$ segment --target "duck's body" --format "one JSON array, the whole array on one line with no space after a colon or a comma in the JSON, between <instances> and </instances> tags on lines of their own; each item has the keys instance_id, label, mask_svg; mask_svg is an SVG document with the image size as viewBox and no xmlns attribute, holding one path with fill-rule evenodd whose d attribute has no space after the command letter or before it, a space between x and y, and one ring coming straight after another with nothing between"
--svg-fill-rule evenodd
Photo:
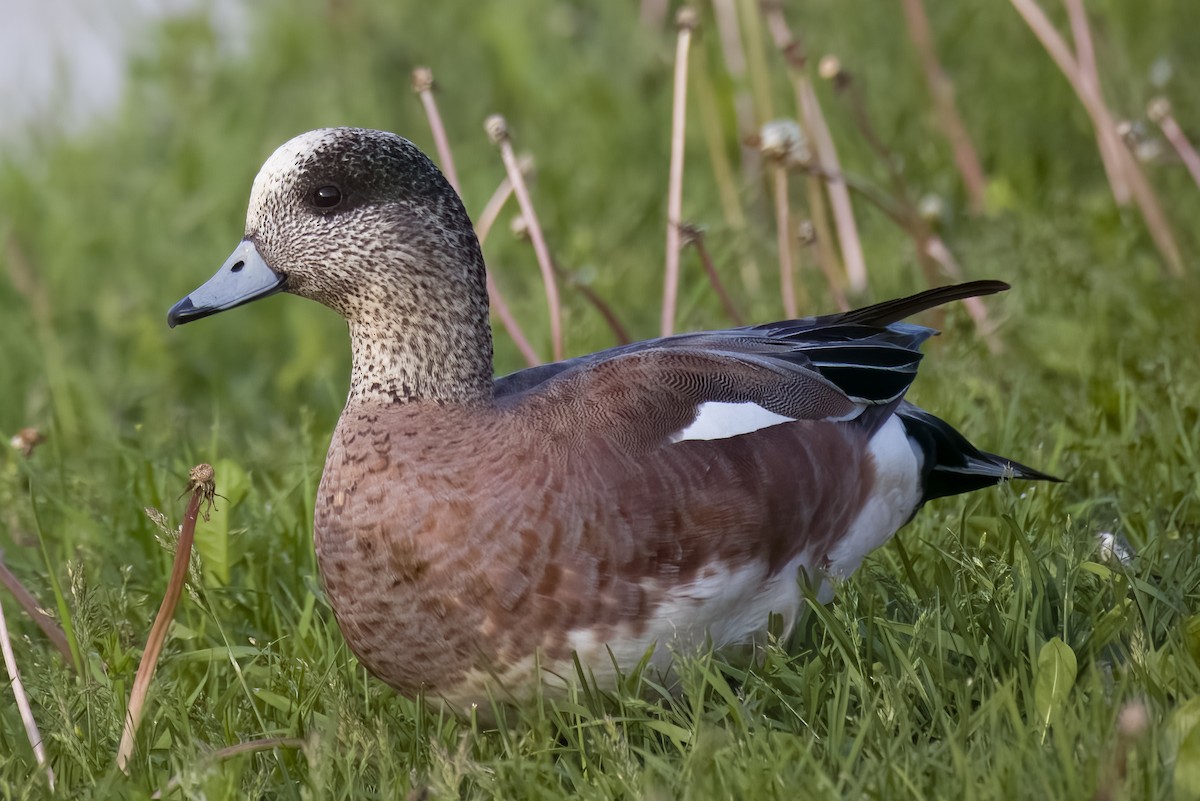
<instances>
[{"instance_id":1,"label":"duck's body","mask_svg":"<svg viewBox=\"0 0 1200 801\"><path fill-rule=\"evenodd\" d=\"M652 664L665 669L677 648L751 643L775 613L790 627L801 606L800 574L815 582L847 576L930 498L985 486L1005 476L1049 477L976 449L944 423L903 401L930 330L898 320L941 302L1004 289L997 281L952 287L839 315L645 342L493 379L483 264L462 205L424 155L394 134L332 128L298 137L271 156L255 183L245 241L212 281L172 309L171 323L194 319L280 289L318 299L348 317L355 356L350 397L333 437L316 504L315 544L328 595L348 644L373 673L404 694L430 693L462 708L495 697L526 696L543 680L564 683L575 674L573 656L603 684L653 650Z\"/></svg>"}]
</instances>

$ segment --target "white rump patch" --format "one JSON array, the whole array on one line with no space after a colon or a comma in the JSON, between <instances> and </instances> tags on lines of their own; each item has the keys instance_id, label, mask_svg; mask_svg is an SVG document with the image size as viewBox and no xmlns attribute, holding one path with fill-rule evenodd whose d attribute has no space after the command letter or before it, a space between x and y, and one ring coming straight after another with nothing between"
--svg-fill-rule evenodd
<instances>
[{"instance_id":1,"label":"white rump patch","mask_svg":"<svg viewBox=\"0 0 1200 801\"><path fill-rule=\"evenodd\" d=\"M686 428L668 437L672 443L688 440L712 440L728 438L752 432L764 428L795 421L795 419L772 412L752 402L719 402L714 401L702 403L699 407L695 419Z\"/></svg>"},{"instance_id":2,"label":"white rump patch","mask_svg":"<svg viewBox=\"0 0 1200 801\"><path fill-rule=\"evenodd\" d=\"M884 544L910 518L921 498L920 463L917 451L911 442L901 420L893 415L870 439L869 450L875 467L875 485L861 511L844 536L828 555L829 573L836 578L845 578L857 569L867 554Z\"/></svg>"}]
</instances>

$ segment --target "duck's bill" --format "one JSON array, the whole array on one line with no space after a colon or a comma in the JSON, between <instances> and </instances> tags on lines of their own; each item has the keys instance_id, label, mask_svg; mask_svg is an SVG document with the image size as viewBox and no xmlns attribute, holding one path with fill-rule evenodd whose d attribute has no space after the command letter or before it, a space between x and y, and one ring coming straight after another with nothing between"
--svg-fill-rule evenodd
<instances>
[{"instance_id":1,"label":"duck's bill","mask_svg":"<svg viewBox=\"0 0 1200 801\"><path fill-rule=\"evenodd\" d=\"M286 276L272 270L259 253L253 241L245 239L238 246L216 274L200 287L174 305L169 311L167 320L170 327L200 319L275 293L285 288Z\"/></svg>"}]
</instances>

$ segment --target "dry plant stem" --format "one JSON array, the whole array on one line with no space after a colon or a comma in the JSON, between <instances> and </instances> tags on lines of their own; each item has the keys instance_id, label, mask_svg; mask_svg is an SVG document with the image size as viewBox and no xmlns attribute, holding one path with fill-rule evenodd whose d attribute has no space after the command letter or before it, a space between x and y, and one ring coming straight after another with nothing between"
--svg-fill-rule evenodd
<instances>
[{"instance_id":1,"label":"dry plant stem","mask_svg":"<svg viewBox=\"0 0 1200 801\"><path fill-rule=\"evenodd\" d=\"M773 107L771 85L771 76L763 40L764 39L758 7L759 0L737 0L741 14L741 25L744 35L751 88L754 101L754 108L757 119L755 129L763 123L776 117Z\"/></svg>"},{"instance_id":2,"label":"dry plant stem","mask_svg":"<svg viewBox=\"0 0 1200 801\"><path fill-rule=\"evenodd\" d=\"M513 192L512 183L506 176L500 183L480 214L475 225L476 236L482 246L486 241L502 209Z\"/></svg>"},{"instance_id":3,"label":"dry plant stem","mask_svg":"<svg viewBox=\"0 0 1200 801\"><path fill-rule=\"evenodd\" d=\"M1076 57L1080 72L1080 78L1096 96L1102 97L1091 32L1082 0L1064 0L1075 45ZM1118 206L1128 206L1131 201L1131 192L1123 169L1120 151L1123 146L1116 131L1096 128L1095 133L1098 148L1114 199Z\"/></svg>"},{"instance_id":4,"label":"dry plant stem","mask_svg":"<svg viewBox=\"0 0 1200 801\"><path fill-rule=\"evenodd\" d=\"M835 240L830 223L828 206L823 189L822 179L815 175L807 174L805 178L808 211L814 228L816 260L828 280L834 281L839 290L845 280L840 276L843 272L835 244Z\"/></svg>"},{"instance_id":5,"label":"dry plant stem","mask_svg":"<svg viewBox=\"0 0 1200 801\"><path fill-rule=\"evenodd\" d=\"M923 0L902 0L909 36L918 52L933 101L938 123L952 148L955 162L967 192L969 209L972 214L982 214L985 210L986 179L973 142L957 108L953 83L943 69L938 58Z\"/></svg>"},{"instance_id":6,"label":"dry plant stem","mask_svg":"<svg viewBox=\"0 0 1200 801\"><path fill-rule=\"evenodd\" d=\"M117 766L128 774L128 763L133 751L135 738L144 710L148 690L180 596L187 577L197 518L203 503L211 503L214 491L212 466L201 464L191 470L188 490L191 494L182 525L169 581L164 597L154 621L134 680L122 735L117 754Z\"/></svg>"},{"instance_id":7,"label":"dry plant stem","mask_svg":"<svg viewBox=\"0 0 1200 801\"><path fill-rule=\"evenodd\" d=\"M688 57L692 33L695 23L695 12L687 6L681 8L677 16L678 31L674 75L671 146L669 171L664 286L661 316L661 335L666 336L673 334L677 302L681 238L680 229L682 222L682 193L686 115Z\"/></svg>"},{"instance_id":8,"label":"dry plant stem","mask_svg":"<svg viewBox=\"0 0 1200 801\"><path fill-rule=\"evenodd\" d=\"M816 233L814 225L814 238L805 241L805 249L814 253L814 260L818 265L825 279L832 298L837 308L841 311L848 311L850 306L839 280L839 275L832 262L828 262L822 257L819 239L820 234Z\"/></svg>"},{"instance_id":9,"label":"dry plant stem","mask_svg":"<svg viewBox=\"0 0 1200 801\"><path fill-rule=\"evenodd\" d=\"M868 283L865 261L847 186L840 177L842 172L838 154L815 92L804 71L804 55L799 41L793 36L777 3L769 2L763 6L773 38L788 64L798 108L812 142L816 157L823 172L828 175L827 186L839 242L851 290L856 293L865 292Z\"/></svg>"},{"instance_id":10,"label":"dry plant stem","mask_svg":"<svg viewBox=\"0 0 1200 801\"><path fill-rule=\"evenodd\" d=\"M750 194L752 207L757 206L761 195L761 156L758 149L745 142L744 137L759 129L759 122L755 117L754 99L747 90L747 62L743 45L737 0L711 0L725 67L734 85L733 105L740 148L742 183ZM752 277L743 267L743 280L748 291L758 292L761 282L757 264L753 264Z\"/></svg>"},{"instance_id":11,"label":"dry plant stem","mask_svg":"<svg viewBox=\"0 0 1200 801\"><path fill-rule=\"evenodd\" d=\"M529 367L540 365L542 360L525 336L519 324L507 304L490 269L486 274L486 285L492 309Z\"/></svg>"},{"instance_id":12,"label":"dry plant stem","mask_svg":"<svg viewBox=\"0 0 1200 801\"><path fill-rule=\"evenodd\" d=\"M963 272L952 252L948 249L940 236L926 229L923 239L917 240L915 245L941 267L943 273L956 281L963 281ZM963 300L963 304L975 324L980 336L991 353L996 354L1003 352L1003 345L996 334L994 325L989 319L986 307L981 298L971 297Z\"/></svg>"},{"instance_id":13,"label":"dry plant stem","mask_svg":"<svg viewBox=\"0 0 1200 801\"><path fill-rule=\"evenodd\" d=\"M433 76L429 68L419 67L412 72L413 90L418 94L427 117L443 171L447 180L457 193L461 194L457 173L449 143L433 92ZM490 301L502 325L514 342L529 366L534 366L540 362L512 313L490 269L486 273L486 283ZM489 204L481 217L481 221L488 212ZM481 242L486 237L486 233L480 237ZM500 212L498 206L493 214Z\"/></svg>"},{"instance_id":14,"label":"dry plant stem","mask_svg":"<svg viewBox=\"0 0 1200 801\"><path fill-rule=\"evenodd\" d=\"M796 318L798 314L794 281L794 263L791 244L792 240L790 207L788 192L787 167L781 163L773 166L774 200L776 214L777 244L779 256L780 286L785 315L789 318Z\"/></svg>"},{"instance_id":15,"label":"dry plant stem","mask_svg":"<svg viewBox=\"0 0 1200 801\"><path fill-rule=\"evenodd\" d=\"M44 612L36 599L10 570L0 556L0 580L24 610L34 621L64 658L67 665L74 667L74 661L66 635L56 621Z\"/></svg>"},{"instance_id":16,"label":"dry plant stem","mask_svg":"<svg viewBox=\"0 0 1200 801\"><path fill-rule=\"evenodd\" d=\"M1095 128L1110 131L1116 131L1115 122L1098 90L1094 90L1080 75L1080 69L1070 49L1035 0L1009 0L1070 83L1091 118ZM1127 148L1123 146L1119 151L1121 167L1151 235L1170 272L1177 277L1183 275L1183 260L1160 203L1146 177Z\"/></svg>"},{"instance_id":17,"label":"dry plant stem","mask_svg":"<svg viewBox=\"0 0 1200 801\"><path fill-rule=\"evenodd\" d=\"M919 216L898 160L876 132L868 114L860 84L849 73L842 71L834 78L834 85L838 95L847 99L852 118L864 138L887 168L892 187L893 194L898 202L904 205L909 216Z\"/></svg>"},{"instance_id":18,"label":"dry plant stem","mask_svg":"<svg viewBox=\"0 0 1200 801\"><path fill-rule=\"evenodd\" d=\"M1200 187L1200 157L1182 129L1174 117L1169 104L1163 97L1152 102L1149 109L1149 117L1159 125L1165 137L1172 146L1188 170L1195 183Z\"/></svg>"},{"instance_id":19,"label":"dry plant stem","mask_svg":"<svg viewBox=\"0 0 1200 801\"><path fill-rule=\"evenodd\" d=\"M743 325L743 319L732 299L721 280L705 244L703 231L696 226L686 225L684 232L686 242L695 248L703 269L710 283L718 297L726 314L734 325L739 326Z\"/></svg>"},{"instance_id":20,"label":"dry plant stem","mask_svg":"<svg viewBox=\"0 0 1200 801\"><path fill-rule=\"evenodd\" d=\"M726 140L704 48L698 48L694 55L696 62L692 71L696 78L696 97L710 161L717 186L725 221L731 230L739 234L744 233L748 225L732 164L726 150ZM757 262L750 254L742 254L739 266L741 280L746 291L755 296L761 289L761 276ZM743 143L742 148L748 148L748 144ZM758 157L755 149L756 164Z\"/></svg>"},{"instance_id":21,"label":"dry plant stem","mask_svg":"<svg viewBox=\"0 0 1200 801\"><path fill-rule=\"evenodd\" d=\"M28 739L31 745L38 765L45 769L50 790L54 790L55 780L53 770L47 763L45 748L18 671L2 606L0 606L0 644L10 683Z\"/></svg>"},{"instance_id":22,"label":"dry plant stem","mask_svg":"<svg viewBox=\"0 0 1200 801\"><path fill-rule=\"evenodd\" d=\"M461 194L460 186L449 143L433 92L434 81L431 70L426 67L417 67L412 74L412 85L420 100L426 114L444 175L456 193Z\"/></svg>"},{"instance_id":23,"label":"dry plant stem","mask_svg":"<svg viewBox=\"0 0 1200 801\"><path fill-rule=\"evenodd\" d=\"M845 184L884 213L912 239L918 260L928 283L933 286L938 283L939 273L959 281L964 275L958 263L943 241L920 216L913 207L883 194L874 187L847 176L842 176ZM969 299L963 302L990 351L996 353L1003 352L1003 346L996 336L993 325L988 318L986 307L980 299Z\"/></svg>"},{"instance_id":24,"label":"dry plant stem","mask_svg":"<svg viewBox=\"0 0 1200 801\"><path fill-rule=\"evenodd\" d=\"M940 274L961 281L963 277L961 267L941 238L921 215L913 200L898 161L892 152L877 134L871 122L859 86L848 73L841 72L834 78L840 94L848 99L853 118L861 133L887 167L893 187L894 196L885 202L873 192L863 192L908 233L913 242L921 265L930 286L936 285ZM964 302L989 350L994 353L1002 352L1002 345L995 335L994 327L988 318L986 307L979 298L971 298Z\"/></svg>"},{"instance_id":25,"label":"dry plant stem","mask_svg":"<svg viewBox=\"0 0 1200 801\"><path fill-rule=\"evenodd\" d=\"M489 117L485 125L493 141L499 146L503 162L523 216L526 220L543 280L549 310L553 360L558 361L563 359L563 341L560 298L550 255L530 196L522 173L520 164L514 152L506 122L497 114Z\"/></svg>"},{"instance_id":26,"label":"dry plant stem","mask_svg":"<svg viewBox=\"0 0 1200 801\"><path fill-rule=\"evenodd\" d=\"M289 748L302 749L306 744L305 740L298 738L264 738L244 742L216 750L207 755L204 761L208 763L219 762L239 755L281 748ZM165 788L157 791L150 798L159 799L179 788L182 783L182 775L176 774L169 781Z\"/></svg>"},{"instance_id":27,"label":"dry plant stem","mask_svg":"<svg viewBox=\"0 0 1200 801\"><path fill-rule=\"evenodd\" d=\"M493 272L490 268L486 272L486 284L492 308L501 324L515 344L528 366L532 367L540 364L542 360L530 343L509 307L495 279ZM476 224L477 237L482 247L504 204L512 193L512 182L506 177L501 182L481 213Z\"/></svg>"},{"instance_id":28,"label":"dry plant stem","mask_svg":"<svg viewBox=\"0 0 1200 801\"><path fill-rule=\"evenodd\" d=\"M590 287L578 280L569 272L555 264L556 273L570 284L569 285L580 293L589 304L593 306L605 321L617 342L622 345L631 343L632 339L628 331L609 305Z\"/></svg>"}]
</instances>

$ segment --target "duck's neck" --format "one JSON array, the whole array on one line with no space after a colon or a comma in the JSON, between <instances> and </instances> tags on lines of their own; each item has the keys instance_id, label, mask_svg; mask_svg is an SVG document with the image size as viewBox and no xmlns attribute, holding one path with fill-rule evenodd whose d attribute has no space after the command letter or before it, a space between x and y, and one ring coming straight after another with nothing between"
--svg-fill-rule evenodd
<instances>
[{"instance_id":1,"label":"duck's neck","mask_svg":"<svg viewBox=\"0 0 1200 801\"><path fill-rule=\"evenodd\" d=\"M429 401L442 404L483 405L491 401L493 388L492 342L482 261L479 257L477 283L471 275L466 286L448 287L440 281L405 281L403 286L379 287L348 316L353 356L349 404L388 404Z\"/></svg>"}]
</instances>

